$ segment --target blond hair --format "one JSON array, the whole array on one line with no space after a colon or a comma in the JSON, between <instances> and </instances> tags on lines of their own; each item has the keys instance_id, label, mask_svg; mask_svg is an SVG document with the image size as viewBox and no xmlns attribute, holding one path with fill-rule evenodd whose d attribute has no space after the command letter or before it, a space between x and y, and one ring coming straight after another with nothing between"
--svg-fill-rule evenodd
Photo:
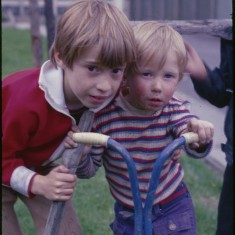
<instances>
[{"instance_id":1,"label":"blond hair","mask_svg":"<svg viewBox=\"0 0 235 235\"><path fill-rule=\"evenodd\" d=\"M133 29L126 15L116 7L110 3L99 0L79 0L68 9L61 17L58 22L55 38L50 51L50 58L56 67L55 54L57 51L61 59L67 67L72 68L74 61L80 57L84 51L92 47L98 43L101 47L100 54L98 59L101 64L108 67L116 67L135 60L135 42Z\"/></svg>"},{"instance_id":2,"label":"blond hair","mask_svg":"<svg viewBox=\"0 0 235 235\"><path fill-rule=\"evenodd\" d=\"M136 42L136 50L137 58L136 63L132 63L127 70L127 76L129 72L137 72L139 67L146 65L150 60L154 61L156 65L159 69L163 66L166 60L168 52L173 51L175 52L178 59L178 64L180 72L180 79L182 78L185 67L187 62L186 51L183 39L181 35L169 25L156 22L152 21L141 23L134 27L134 31Z\"/></svg>"}]
</instances>

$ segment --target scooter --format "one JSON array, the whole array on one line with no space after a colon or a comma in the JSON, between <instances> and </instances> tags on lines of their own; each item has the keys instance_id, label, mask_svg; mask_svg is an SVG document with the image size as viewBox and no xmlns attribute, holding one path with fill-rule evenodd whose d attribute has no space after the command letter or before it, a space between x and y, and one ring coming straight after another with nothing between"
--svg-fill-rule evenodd
<instances>
[{"instance_id":1,"label":"scooter","mask_svg":"<svg viewBox=\"0 0 235 235\"><path fill-rule=\"evenodd\" d=\"M87 132L73 133L73 139L77 142L83 144L97 145L101 145L111 149L115 151L121 155L126 163L128 168L128 172L130 177L131 190L132 190L134 206L134 215L135 231L134 235L142 235L143 230L145 235L152 235L152 230L151 211L154 199L154 195L159 183L159 179L162 167L165 162L171 157L175 150L184 145L199 141L198 140L198 135L192 132L184 134L170 143L160 154L154 164L146 199L144 207L142 207L142 203L140 194L138 178L137 177L137 173L134 162L129 153L122 145L110 137L106 135L97 133Z\"/></svg>"}]
</instances>

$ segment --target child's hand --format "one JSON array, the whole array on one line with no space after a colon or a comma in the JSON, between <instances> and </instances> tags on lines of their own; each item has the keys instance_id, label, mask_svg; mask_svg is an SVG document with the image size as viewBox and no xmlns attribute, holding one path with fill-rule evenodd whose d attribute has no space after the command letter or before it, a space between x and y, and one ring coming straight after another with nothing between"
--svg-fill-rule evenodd
<instances>
[{"instance_id":1,"label":"child's hand","mask_svg":"<svg viewBox=\"0 0 235 235\"><path fill-rule=\"evenodd\" d=\"M31 192L37 195L41 195L45 197L50 200L66 201L71 199L73 194L77 179L76 175L69 173L69 169L62 165L60 165L49 172L49 174L45 176L40 175L36 175L33 180L32 183Z\"/></svg>"},{"instance_id":2,"label":"child's hand","mask_svg":"<svg viewBox=\"0 0 235 235\"><path fill-rule=\"evenodd\" d=\"M199 120L195 118L193 118L189 121L188 126L188 132L193 132L198 134L199 138L199 142L190 144L190 148L195 149L202 147L203 147L212 141L214 134L214 128L213 124L207 121Z\"/></svg>"},{"instance_id":3,"label":"child's hand","mask_svg":"<svg viewBox=\"0 0 235 235\"><path fill-rule=\"evenodd\" d=\"M175 150L173 154L172 155L171 160L176 161L178 161L181 157L182 155L181 154L182 148L178 148L180 149Z\"/></svg>"},{"instance_id":4,"label":"child's hand","mask_svg":"<svg viewBox=\"0 0 235 235\"><path fill-rule=\"evenodd\" d=\"M78 147L78 143L75 142L72 137L73 133L78 132L80 132L79 128L75 125L73 127L72 125L72 130L68 132L67 136L66 136L64 144L65 146L65 148L74 148Z\"/></svg>"},{"instance_id":5,"label":"child's hand","mask_svg":"<svg viewBox=\"0 0 235 235\"><path fill-rule=\"evenodd\" d=\"M73 134L77 132L81 132L80 131L78 127L74 125L73 127L72 125L72 130L68 132L67 137L66 137L64 142L65 148L74 148L78 147L78 143L77 142L73 140ZM91 145L86 144L84 148L83 153L81 159L80 163L81 162L83 162L86 158L87 154L89 153L91 149Z\"/></svg>"}]
</instances>

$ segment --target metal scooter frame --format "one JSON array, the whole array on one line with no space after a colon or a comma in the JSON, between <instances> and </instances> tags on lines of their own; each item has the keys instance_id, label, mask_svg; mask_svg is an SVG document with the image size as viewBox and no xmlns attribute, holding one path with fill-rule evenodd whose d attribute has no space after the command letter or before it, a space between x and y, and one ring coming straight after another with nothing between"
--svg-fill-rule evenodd
<instances>
[{"instance_id":1,"label":"metal scooter frame","mask_svg":"<svg viewBox=\"0 0 235 235\"><path fill-rule=\"evenodd\" d=\"M187 133L176 139L167 146L160 154L156 161L155 161L148 190L144 208L142 208L142 203L140 195L139 184L137 176L137 173L134 162L131 157L128 151L119 143L108 136L102 134L85 132L80 132L73 135L75 141L79 143L95 145L102 145L115 151L119 153L123 158L127 165L130 178L131 190L132 190L134 205L134 221L135 231L134 235L141 235L143 230L145 235L152 235L152 228L151 211L154 199L155 191L158 186L159 182L159 178L163 164L172 156L173 152L181 146L185 145L186 143L190 143L198 141L198 135L194 133Z\"/></svg>"}]
</instances>

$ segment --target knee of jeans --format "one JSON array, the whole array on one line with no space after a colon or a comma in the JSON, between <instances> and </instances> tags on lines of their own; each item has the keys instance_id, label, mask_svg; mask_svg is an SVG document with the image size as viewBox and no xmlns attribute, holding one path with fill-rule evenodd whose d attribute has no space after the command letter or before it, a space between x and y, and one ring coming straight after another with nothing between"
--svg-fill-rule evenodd
<instances>
[{"instance_id":1,"label":"knee of jeans","mask_svg":"<svg viewBox=\"0 0 235 235\"><path fill-rule=\"evenodd\" d=\"M126 211L118 211L115 216L115 220L114 221L110 226L112 230L115 235L133 235L134 233L134 214Z\"/></svg>"},{"instance_id":2,"label":"knee of jeans","mask_svg":"<svg viewBox=\"0 0 235 235\"><path fill-rule=\"evenodd\" d=\"M126 225L116 220L114 222L110 224L110 228L112 229L114 235L133 235L134 233L134 225L132 226L126 224Z\"/></svg>"}]
</instances>

